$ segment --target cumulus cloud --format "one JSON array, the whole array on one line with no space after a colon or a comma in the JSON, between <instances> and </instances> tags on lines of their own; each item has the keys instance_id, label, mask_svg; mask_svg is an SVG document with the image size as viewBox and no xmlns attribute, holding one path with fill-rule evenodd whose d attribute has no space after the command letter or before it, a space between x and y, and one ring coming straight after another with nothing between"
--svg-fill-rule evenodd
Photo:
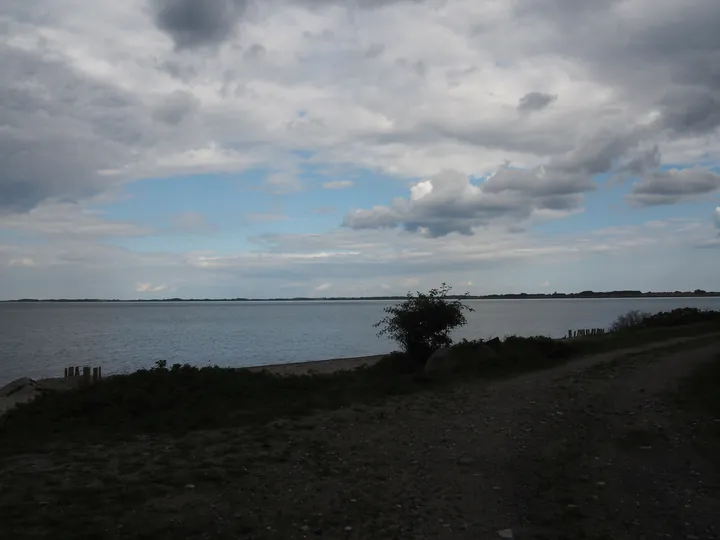
<instances>
[{"instance_id":1,"label":"cumulus cloud","mask_svg":"<svg viewBox=\"0 0 720 540\"><path fill-rule=\"evenodd\" d=\"M683 169L671 169L663 171L654 171L649 173L639 182L634 185L632 191L628 196L629 203L639 206L647 206L673 204L689 198L705 195L720 190L720 174L700 167L694 167Z\"/></svg>"},{"instance_id":2,"label":"cumulus cloud","mask_svg":"<svg viewBox=\"0 0 720 540\"><path fill-rule=\"evenodd\" d=\"M517 109L522 112L538 111L543 109L550 105L553 102L557 100L557 95L547 94L539 92L530 92L522 97L518 102Z\"/></svg>"},{"instance_id":3,"label":"cumulus cloud","mask_svg":"<svg viewBox=\"0 0 720 540\"><path fill-rule=\"evenodd\" d=\"M533 217L556 216L577 210L582 204L582 192L594 189L594 184L586 179L560 173L556 176L541 167L533 171L516 170L504 167L482 182L475 183L464 174L454 171L446 171L416 184L411 188L409 198L397 198L388 206L377 206L367 210L359 209L351 211L345 216L344 225L353 229L377 229L401 226L407 231L424 233L432 237L441 237L454 232L466 235L473 234L475 228L497 222L513 225Z\"/></svg>"},{"instance_id":4,"label":"cumulus cloud","mask_svg":"<svg viewBox=\"0 0 720 540\"><path fill-rule=\"evenodd\" d=\"M325 189L333 190L344 189L350 188L354 186L354 182L350 180L338 180L325 182L321 186Z\"/></svg>"}]
</instances>

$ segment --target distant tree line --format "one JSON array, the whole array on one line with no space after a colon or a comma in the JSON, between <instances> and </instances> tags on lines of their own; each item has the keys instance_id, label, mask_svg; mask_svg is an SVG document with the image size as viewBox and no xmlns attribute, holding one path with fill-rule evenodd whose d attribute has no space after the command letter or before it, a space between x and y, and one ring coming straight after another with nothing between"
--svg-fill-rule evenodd
<instances>
[{"instance_id":1,"label":"distant tree line","mask_svg":"<svg viewBox=\"0 0 720 540\"><path fill-rule=\"evenodd\" d=\"M468 300L481 299L559 299L582 298L646 298L699 297L720 297L720 292L706 291L699 288L693 291L651 292L643 292L639 290L621 290L598 292L588 290L577 293L528 293L477 295L448 295L447 298ZM272 298L242 298L244 297L220 299L215 298L193 299L176 298L120 300L116 299L34 299L26 298L4 302L250 302L273 301L342 301L365 300L404 300L407 296L367 296L363 297L300 297L284 298L280 297Z\"/></svg>"}]
</instances>

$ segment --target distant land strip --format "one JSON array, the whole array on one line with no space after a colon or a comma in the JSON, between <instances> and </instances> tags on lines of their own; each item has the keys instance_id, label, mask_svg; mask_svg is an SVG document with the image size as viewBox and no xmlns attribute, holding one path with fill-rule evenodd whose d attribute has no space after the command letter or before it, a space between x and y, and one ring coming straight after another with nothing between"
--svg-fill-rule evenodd
<instances>
[{"instance_id":1,"label":"distant land strip","mask_svg":"<svg viewBox=\"0 0 720 540\"><path fill-rule=\"evenodd\" d=\"M681 298L720 297L720 292L706 291L697 289L693 291L654 292L644 292L637 290L624 290L597 292L588 290L577 293L529 293L507 294L473 295L447 295L451 299L479 300L506 299L572 299L615 298ZM388 301L403 300L406 296L367 296L363 297L328 297L256 298L187 298L141 299L118 300L120 299L38 299L25 298L14 300L2 300L0 303L59 302L73 302L77 303L90 302L241 302L300 301L349 301L372 300L384 300Z\"/></svg>"}]
</instances>

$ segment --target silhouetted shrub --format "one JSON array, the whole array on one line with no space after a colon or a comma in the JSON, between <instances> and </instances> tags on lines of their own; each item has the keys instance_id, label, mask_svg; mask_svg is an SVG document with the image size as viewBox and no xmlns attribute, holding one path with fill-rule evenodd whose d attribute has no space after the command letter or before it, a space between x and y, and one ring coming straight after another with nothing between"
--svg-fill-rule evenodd
<instances>
[{"instance_id":1,"label":"silhouetted shrub","mask_svg":"<svg viewBox=\"0 0 720 540\"><path fill-rule=\"evenodd\" d=\"M650 315L649 313L638 311L640 310L631 310L624 314L618 316L610 327L610 331L614 332L624 330L635 328L639 328L644 326L644 322Z\"/></svg>"},{"instance_id":2,"label":"silhouetted shrub","mask_svg":"<svg viewBox=\"0 0 720 540\"><path fill-rule=\"evenodd\" d=\"M451 287L444 283L438 288L432 289L427 293L408 293L406 299L400 303L385 308L386 316L373 326L381 328L379 336L387 335L397 343L408 357L421 364L438 348L452 344L451 331L467 322L463 311L474 311L457 299L447 298Z\"/></svg>"},{"instance_id":3,"label":"silhouetted shrub","mask_svg":"<svg viewBox=\"0 0 720 540\"><path fill-rule=\"evenodd\" d=\"M625 314L619 316L610 327L611 331L618 331L643 328L656 328L677 326L712 322L716 321L720 323L720 311L704 310L696 308L678 308L671 311L652 314L636 310L630 311Z\"/></svg>"}]
</instances>

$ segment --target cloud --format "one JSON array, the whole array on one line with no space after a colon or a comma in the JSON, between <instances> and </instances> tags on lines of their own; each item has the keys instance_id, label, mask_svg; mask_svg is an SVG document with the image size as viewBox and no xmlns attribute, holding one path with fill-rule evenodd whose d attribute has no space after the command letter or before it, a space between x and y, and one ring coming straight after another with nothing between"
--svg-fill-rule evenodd
<instances>
[{"instance_id":1,"label":"cloud","mask_svg":"<svg viewBox=\"0 0 720 540\"><path fill-rule=\"evenodd\" d=\"M170 219L171 229L175 232L189 234L202 234L211 232L216 230L216 226L210 223L202 213L196 212L183 212L172 215Z\"/></svg>"},{"instance_id":2,"label":"cloud","mask_svg":"<svg viewBox=\"0 0 720 540\"><path fill-rule=\"evenodd\" d=\"M323 189L334 190L346 189L350 188L354 186L354 182L350 180L338 180L334 181L329 181L322 184Z\"/></svg>"},{"instance_id":3,"label":"cloud","mask_svg":"<svg viewBox=\"0 0 720 540\"><path fill-rule=\"evenodd\" d=\"M236 28L237 24L245 10L247 4L246 0L153 0L152 4L155 14L155 23L158 28L170 36L177 49L193 48L203 46L217 44L229 38Z\"/></svg>"},{"instance_id":4,"label":"cloud","mask_svg":"<svg viewBox=\"0 0 720 540\"><path fill-rule=\"evenodd\" d=\"M384 231L339 229L327 234L298 234L264 235L254 240L252 251L135 252L88 238L59 242L49 239L22 245L0 244L0 298L35 297L102 297L137 298L137 284L168 285L174 296L195 297L278 296L311 296L316 285L333 283L333 295L378 295L379 284L388 284L388 293L402 294L410 288L423 290L443 282L459 285L472 280L478 292L527 292L537 286L537 268L562 277L562 290L582 290L591 279L595 288L627 288L627 266L643 268L642 287L653 289L700 286L710 290L717 281L711 251L691 249L707 239L707 229L685 227L696 222L685 219L665 228L638 226L616 227L591 232L581 231L562 234L512 233L492 225L476 232L473 238L451 235L440 241L400 230ZM7 266L11 259L32 258L37 265L31 269ZM668 248L679 256L667 260ZM37 275L51 275L53 279L37 279ZM649 271L662 266L662 274ZM663 276L673 276L668 286ZM600 253L604 258L587 258Z\"/></svg>"},{"instance_id":5,"label":"cloud","mask_svg":"<svg viewBox=\"0 0 720 540\"><path fill-rule=\"evenodd\" d=\"M36 266L35 262L32 258L26 257L21 258L13 259L9 259L8 265L9 267L24 268L30 268Z\"/></svg>"},{"instance_id":6,"label":"cloud","mask_svg":"<svg viewBox=\"0 0 720 540\"><path fill-rule=\"evenodd\" d=\"M320 206L322 207L317 207L313 209L312 209L311 213L315 215L330 215L334 214L338 212L337 208L333 206Z\"/></svg>"},{"instance_id":7,"label":"cloud","mask_svg":"<svg viewBox=\"0 0 720 540\"><path fill-rule=\"evenodd\" d=\"M294 173L282 172L277 172L268 175L265 181L266 185L271 192L278 195L282 195L294 193L304 190L304 185L298 176Z\"/></svg>"},{"instance_id":8,"label":"cloud","mask_svg":"<svg viewBox=\"0 0 720 540\"><path fill-rule=\"evenodd\" d=\"M225 287L279 287L269 274L286 278L310 295L319 274L338 290L359 287L373 276L396 288L402 275L425 276L525 257L571 257L591 251L578 241L562 246L536 236L535 223L579 213L604 174L631 184L627 202L634 206L680 203L714 193L720 154L720 62L720 8L716 0L669 1L635 0L496 2L449 0L438 10L421 2L373 1L343 5L332 1L282 0L268 3L236 1L96 0L92 10L80 9L78 2L4 2L1 7L0 84L0 213L2 270L20 281L51 267L41 279L13 283L46 291L56 281L81 289L133 294L136 283L167 283L168 270L202 290L217 290L209 275L216 271L226 276ZM345 215L346 228L286 239L226 258L224 253L150 253L112 247L109 240L157 233L147 227L90 212L99 197L113 198L131 181L203 174L210 195L216 172L236 178L242 191L241 171L271 171L265 189L287 195L303 190L306 167L332 172L321 179L334 183L362 172L374 194L363 207ZM635 246L657 245L659 238L650 233L622 241ZM617 247L605 238L592 245L593 253L610 253ZM394 201L377 198L407 185L413 189ZM32 273L7 262L26 258L36 261ZM354 263L352 280L337 276L348 260ZM688 232L682 242L698 242L706 231ZM289 242L314 246L299 257Z\"/></svg>"},{"instance_id":9,"label":"cloud","mask_svg":"<svg viewBox=\"0 0 720 540\"><path fill-rule=\"evenodd\" d=\"M522 112L538 111L543 109L550 105L553 102L557 100L557 95L547 94L539 92L531 92L525 95L518 101L517 109Z\"/></svg>"},{"instance_id":10,"label":"cloud","mask_svg":"<svg viewBox=\"0 0 720 540\"><path fill-rule=\"evenodd\" d=\"M715 208L714 215L714 219L715 227L720 230L720 206Z\"/></svg>"},{"instance_id":11,"label":"cloud","mask_svg":"<svg viewBox=\"0 0 720 540\"><path fill-rule=\"evenodd\" d=\"M346 215L343 224L353 229L380 229L401 226L409 232L419 232L434 237L445 236L454 232L465 235L473 234L475 228L498 222L513 225L531 218L559 216L579 209L582 202L581 192L594 189L594 184L570 175L548 176L546 170L540 168L534 171L514 170L504 166L481 183L473 183L467 176L455 171L447 171L416 184L411 188L409 199L397 198L388 206L376 206L368 210L353 210Z\"/></svg>"},{"instance_id":12,"label":"cloud","mask_svg":"<svg viewBox=\"0 0 720 540\"><path fill-rule=\"evenodd\" d=\"M627 198L632 205L639 206L648 206L672 204L694 197L711 193L720 190L720 174L700 167L681 169L671 169L664 171L655 171L648 174L639 182L634 185L632 191Z\"/></svg>"},{"instance_id":13,"label":"cloud","mask_svg":"<svg viewBox=\"0 0 720 540\"><path fill-rule=\"evenodd\" d=\"M321 292L325 291L331 288L333 284L329 283L322 283L314 288L314 292L318 293Z\"/></svg>"},{"instance_id":14,"label":"cloud","mask_svg":"<svg viewBox=\"0 0 720 540\"><path fill-rule=\"evenodd\" d=\"M190 92L178 90L175 90L161 101L155 108L153 112L153 117L157 120L175 127L200 108L200 100Z\"/></svg>"},{"instance_id":15,"label":"cloud","mask_svg":"<svg viewBox=\"0 0 720 540\"><path fill-rule=\"evenodd\" d=\"M345 164L399 178L429 177L449 167L474 177L488 176L504 159L528 170L578 150L583 141L602 146L603 138L615 140L615 160L627 159L637 147L658 148L668 162L680 166L717 162L720 151L718 142L720 75L717 68L719 9L715 0L694 0L690 5L646 0L587 2L547 0L501 5L452 0L440 15L417 2L374 1L343 8L332 2L283 1L249 6L246 0L151 0L149 13L144 0L116 3L99 0L97 10L81 15L62 4L7 4L0 13L7 36L1 51L4 78L0 83L0 148L5 173L0 180L0 208L21 213L46 200L80 201L132 180L176 174L241 171L250 167L274 167L283 159L290 168L305 155L324 165ZM517 114L518 110L543 109L543 114ZM441 52L430 44L438 38L446 44ZM398 23L408 31L396 33Z\"/></svg>"},{"instance_id":16,"label":"cloud","mask_svg":"<svg viewBox=\"0 0 720 540\"><path fill-rule=\"evenodd\" d=\"M32 236L42 236L69 239L85 238L134 237L147 236L152 233L152 229L127 221L105 219L100 212L87 210L76 204L45 203L23 214L14 214L0 215L0 230L9 230Z\"/></svg>"},{"instance_id":17,"label":"cloud","mask_svg":"<svg viewBox=\"0 0 720 540\"><path fill-rule=\"evenodd\" d=\"M70 201L95 195L113 187L113 179L100 175L98 170L121 166L129 158L128 147L148 140L142 133L143 120L137 115L136 100L131 94L86 77L59 61L0 44L0 56L3 66L3 76L0 80L0 160L4 166L0 178L0 211L26 211L48 198Z\"/></svg>"},{"instance_id":18,"label":"cloud","mask_svg":"<svg viewBox=\"0 0 720 540\"><path fill-rule=\"evenodd\" d=\"M454 171L447 171L413 186L409 199L396 198L389 206L376 206L369 210L357 209L346 214L343 224L354 229L391 228L401 226L407 230L439 237L455 232L466 235L473 234L474 229L497 221L513 227L532 218L542 219L564 217L582 209L583 194L596 190L593 176L611 170L618 159L638 142L639 136L636 129L625 133L598 133L580 142L571 152L554 157L547 164L530 169L518 169L505 164L480 183L472 183L465 174Z\"/></svg>"},{"instance_id":19,"label":"cloud","mask_svg":"<svg viewBox=\"0 0 720 540\"><path fill-rule=\"evenodd\" d=\"M139 283L136 287L136 292L146 293L149 292L158 292L165 291L169 289L168 285L162 284L154 285L150 283Z\"/></svg>"},{"instance_id":20,"label":"cloud","mask_svg":"<svg viewBox=\"0 0 720 540\"><path fill-rule=\"evenodd\" d=\"M290 219L287 215L279 213L265 212L254 212L250 213L246 213L244 216L247 221L255 223L262 222L271 222L284 221Z\"/></svg>"}]
</instances>

